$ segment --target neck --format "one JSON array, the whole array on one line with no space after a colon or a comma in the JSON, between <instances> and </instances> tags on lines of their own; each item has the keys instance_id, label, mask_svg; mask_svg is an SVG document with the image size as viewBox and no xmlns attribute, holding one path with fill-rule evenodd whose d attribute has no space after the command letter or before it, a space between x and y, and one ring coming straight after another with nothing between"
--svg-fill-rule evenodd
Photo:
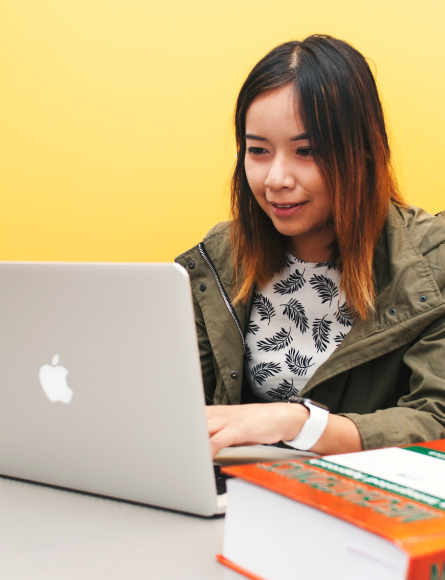
<instances>
[{"instance_id":1,"label":"neck","mask_svg":"<svg viewBox=\"0 0 445 580\"><path fill-rule=\"evenodd\" d=\"M326 238L319 236L315 239L300 238L298 235L290 239L288 248L291 254L297 258L304 261L315 263L323 262L328 260L334 255L336 244L336 238L332 236Z\"/></svg>"}]
</instances>

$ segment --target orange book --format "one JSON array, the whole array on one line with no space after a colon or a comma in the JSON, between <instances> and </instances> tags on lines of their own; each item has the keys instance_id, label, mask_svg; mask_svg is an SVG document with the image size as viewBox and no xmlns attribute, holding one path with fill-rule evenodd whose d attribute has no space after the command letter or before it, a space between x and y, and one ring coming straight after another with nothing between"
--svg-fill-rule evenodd
<instances>
[{"instance_id":1,"label":"orange book","mask_svg":"<svg viewBox=\"0 0 445 580\"><path fill-rule=\"evenodd\" d=\"M445 439L399 448L391 448L331 456L227 467L222 470L235 478L228 480L228 497L223 554L216 556L220 562L255 580L322 580L445 580Z\"/></svg>"}]
</instances>

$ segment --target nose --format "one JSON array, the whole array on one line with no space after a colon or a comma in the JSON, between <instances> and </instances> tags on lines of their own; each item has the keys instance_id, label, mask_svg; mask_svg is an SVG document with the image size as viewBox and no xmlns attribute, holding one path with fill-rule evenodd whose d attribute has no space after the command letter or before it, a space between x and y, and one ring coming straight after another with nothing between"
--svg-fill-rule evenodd
<instances>
[{"instance_id":1,"label":"nose","mask_svg":"<svg viewBox=\"0 0 445 580\"><path fill-rule=\"evenodd\" d=\"M291 164L286 161L286 159L280 156L274 159L265 182L266 187L274 191L278 191L284 188L289 189L294 189L296 184L295 179L291 169Z\"/></svg>"}]
</instances>

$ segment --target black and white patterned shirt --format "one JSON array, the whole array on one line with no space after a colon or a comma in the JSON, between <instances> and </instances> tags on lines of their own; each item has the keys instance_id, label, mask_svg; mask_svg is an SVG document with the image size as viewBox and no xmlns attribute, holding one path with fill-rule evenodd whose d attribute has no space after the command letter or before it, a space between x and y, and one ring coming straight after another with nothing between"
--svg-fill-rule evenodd
<instances>
[{"instance_id":1,"label":"black and white patterned shirt","mask_svg":"<svg viewBox=\"0 0 445 580\"><path fill-rule=\"evenodd\" d=\"M331 354L347 335L354 322L340 294L340 274L332 261L319 263L302 262L287 252L285 268L271 280L267 287L255 289L252 311L246 337L245 369L253 392L258 398L264 401L288 400L289 396L298 394L315 371Z\"/></svg>"}]
</instances>

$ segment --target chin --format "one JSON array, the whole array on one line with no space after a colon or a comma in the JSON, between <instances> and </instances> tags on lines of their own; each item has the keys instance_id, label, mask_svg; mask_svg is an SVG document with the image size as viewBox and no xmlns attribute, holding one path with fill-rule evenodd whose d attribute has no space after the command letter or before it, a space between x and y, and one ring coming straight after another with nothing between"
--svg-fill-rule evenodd
<instances>
[{"instance_id":1,"label":"chin","mask_svg":"<svg viewBox=\"0 0 445 580\"><path fill-rule=\"evenodd\" d=\"M289 225L288 227L286 224L278 224L274 223L274 226L277 231L281 234L288 237L292 237L300 235L306 233L306 232L301 230L300 228L296 228Z\"/></svg>"}]
</instances>

